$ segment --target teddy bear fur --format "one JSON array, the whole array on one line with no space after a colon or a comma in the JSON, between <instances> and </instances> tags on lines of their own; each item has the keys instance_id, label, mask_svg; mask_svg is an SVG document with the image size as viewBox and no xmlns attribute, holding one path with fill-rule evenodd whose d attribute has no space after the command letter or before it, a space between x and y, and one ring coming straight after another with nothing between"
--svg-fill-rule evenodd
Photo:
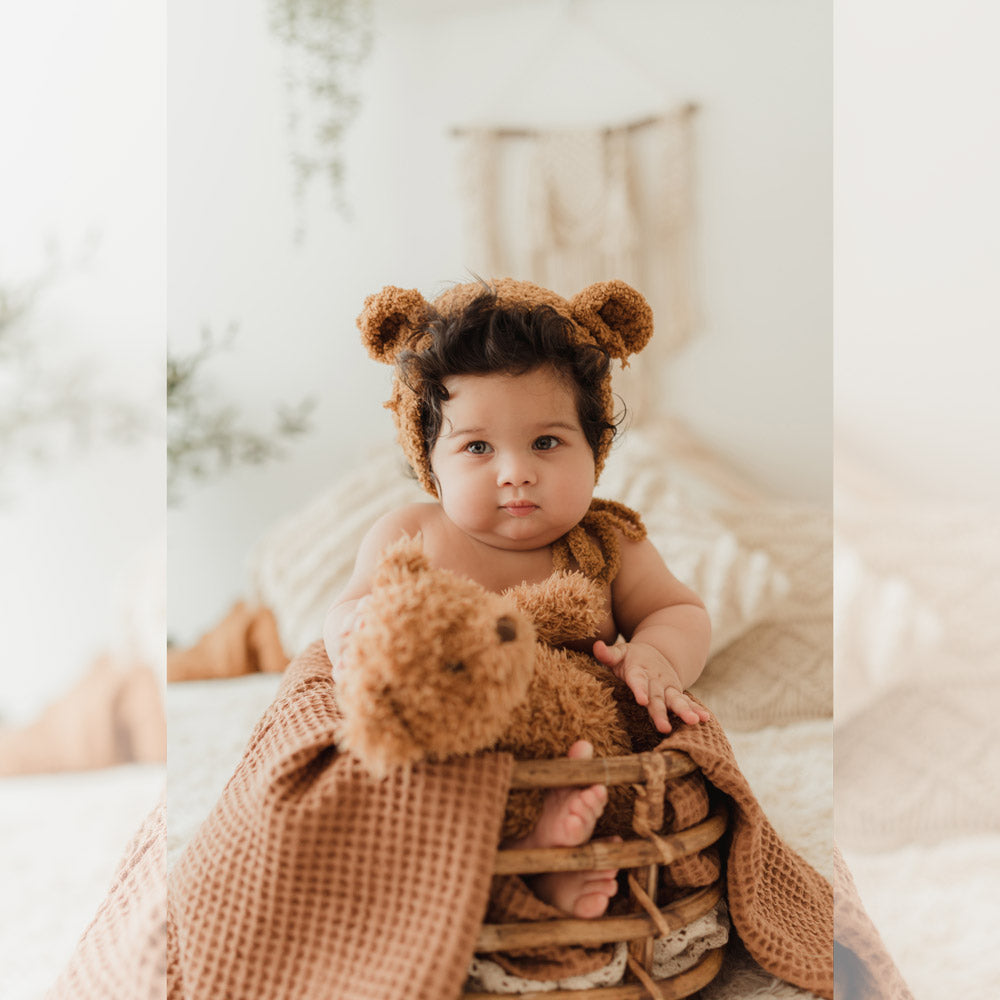
<instances>
[{"instance_id":1,"label":"teddy bear fur","mask_svg":"<svg viewBox=\"0 0 1000 1000\"><path fill-rule=\"evenodd\" d=\"M596 757L630 753L631 744L622 708L633 700L627 688L589 655L556 647L561 642L593 635L603 610L602 589L579 572L557 572L541 583L521 585L497 595L476 583L427 563L419 538L406 538L387 549L380 560L361 628L352 632L343 649L336 694L342 717L337 744L354 754L377 777L398 766L491 750L509 751L518 759L561 758L576 740L590 740ZM510 795L501 838L523 837L536 825L544 793L537 790L513 790ZM599 835L628 831L629 791L609 789L609 803L595 833Z\"/></svg>"}]
</instances>

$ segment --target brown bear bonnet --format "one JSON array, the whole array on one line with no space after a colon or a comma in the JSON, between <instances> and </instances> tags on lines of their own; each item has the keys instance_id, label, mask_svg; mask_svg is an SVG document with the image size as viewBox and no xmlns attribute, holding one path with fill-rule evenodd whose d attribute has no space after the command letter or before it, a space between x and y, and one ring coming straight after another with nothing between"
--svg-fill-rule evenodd
<instances>
[{"instance_id":1,"label":"brown bear bonnet","mask_svg":"<svg viewBox=\"0 0 1000 1000\"><path fill-rule=\"evenodd\" d=\"M620 279L594 283L568 300L531 282L505 278L487 284L477 281L452 287L429 303L419 291L388 286L368 297L357 322L365 345L373 359L394 365L403 350L420 351L430 345L429 323L436 318L457 315L485 292L493 291L498 307L547 305L570 322L569 335L572 343L595 345L626 366L628 357L645 347L653 331L652 310L642 295ZM411 466L425 490L437 497L427 446L422 432L419 396L401 379L397 368L390 399L385 405L393 414L400 443ZM614 404L610 372L600 388L602 406L607 423L614 422ZM606 432L595 456L596 478L600 475L614 435Z\"/></svg>"}]
</instances>

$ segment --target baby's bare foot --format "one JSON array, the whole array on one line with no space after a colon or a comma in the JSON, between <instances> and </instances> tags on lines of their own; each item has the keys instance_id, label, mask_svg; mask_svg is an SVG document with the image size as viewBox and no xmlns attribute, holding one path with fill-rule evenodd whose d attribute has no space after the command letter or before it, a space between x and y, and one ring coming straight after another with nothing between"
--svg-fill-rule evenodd
<instances>
[{"instance_id":1,"label":"baby's bare foot","mask_svg":"<svg viewBox=\"0 0 1000 1000\"><path fill-rule=\"evenodd\" d=\"M603 915L611 898L617 891L617 869L598 871L575 871L540 874L530 883L535 894L544 901L578 918L591 919ZM609 838L617 843L621 838Z\"/></svg>"},{"instance_id":2,"label":"baby's bare foot","mask_svg":"<svg viewBox=\"0 0 1000 1000\"><path fill-rule=\"evenodd\" d=\"M553 789L546 795L540 816L533 831L513 846L529 848L568 847L585 843L590 837L607 801L607 789L602 783L585 787L570 787ZM590 759L593 755L593 747L588 741L578 741L569 748L568 757L575 759Z\"/></svg>"},{"instance_id":3,"label":"baby's bare foot","mask_svg":"<svg viewBox=\"0 0 1000 1000\"><path fill-rule=\"evenodd\" d=\"M607 801L607 789L602 783L585 787L571 787L554 789L546 796L540 817L532 832L512 846L523 848L571 847L588 842ZM577 871L548 873L537 876L530 883L539 898L577 917L590 918L602 915L617 889L616 869L599 871ZM576 759L590 759L593 755L593 747L588 741L578 741L569 748L568 757Z\"/></svg>"}]
</instances>

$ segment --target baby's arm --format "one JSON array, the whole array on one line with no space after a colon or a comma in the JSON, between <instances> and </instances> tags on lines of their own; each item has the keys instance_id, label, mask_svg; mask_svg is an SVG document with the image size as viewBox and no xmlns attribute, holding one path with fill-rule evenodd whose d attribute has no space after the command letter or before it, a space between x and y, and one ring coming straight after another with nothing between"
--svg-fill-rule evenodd
<instances>
[{"instance_id":1,"label":"baby's arm","mask_svg":"<svg viewBox=\"0 0 1000 1000\"><path fill-rule=\"evenodd\" d=\"M711 633L709 619L703 603L695 593L671 574L649 539L636 542L621 540L622 565L612 587L612 608L616 624L626 642L610 646L599 640L594 646L594 656L631 687L638 704L646 706L657 730L669 733L668 709L685 721L692 724L707 720L708 714L683 694L700 675L707 659Z\"/></svg>"},{"instance_id":2,"label":"baby's arm","mask_svg":"<svg viewBox=\"0 0 1000 1000\"><path fill-rule=\"evenodd\" d=\"M351 578L327 612L323 628L324 644L336 677L342 645L345 639L361 622L364 600L371 593L372 578L380 556L386 546L396 541L404 534L414 535L422 529L418 507L427 505L411 505L385 515L373 524L360 544Z\"/></svg>"}]
</instances>

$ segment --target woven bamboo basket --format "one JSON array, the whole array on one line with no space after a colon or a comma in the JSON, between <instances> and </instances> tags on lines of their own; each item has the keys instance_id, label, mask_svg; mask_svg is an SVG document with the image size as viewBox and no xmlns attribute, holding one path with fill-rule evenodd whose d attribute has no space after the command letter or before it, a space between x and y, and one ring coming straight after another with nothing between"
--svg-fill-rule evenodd
<instances>
[{"instance_id":1,"label":"woven bamboo basket","mask_svg":"<svg viewBox=\"0 0 1000 1000\"><path fill-rule=\"evenodd\" d=\"M661 824L664 782L698 770L689 757L680 751L669 750L606 758L515 761L510 789L550 788L601 783L608 785L633 784L637 795L632 826L638 835L619 843L592 842L577 847L537 849L499 849L493 873L500 875L617 868L627 872L629 913L592 919L565 919L483 925L474 951L484 955L505 950L570 944L590 946L622 942L629 944L625 979L618 985L581 990L560 990L514 994L467 992L462 1000L609 1000L676 1000L693 995L713 979L721 967L724 948L711 949L694 967L669 978L653 979L653 940L681 928L711 911L723 896L722 879L661 907L656 902L659 867L697 852L718 841L726 829L727 814L718 807L701 823L676 833L655 833Z\"/></svg>"}]
</instances>

